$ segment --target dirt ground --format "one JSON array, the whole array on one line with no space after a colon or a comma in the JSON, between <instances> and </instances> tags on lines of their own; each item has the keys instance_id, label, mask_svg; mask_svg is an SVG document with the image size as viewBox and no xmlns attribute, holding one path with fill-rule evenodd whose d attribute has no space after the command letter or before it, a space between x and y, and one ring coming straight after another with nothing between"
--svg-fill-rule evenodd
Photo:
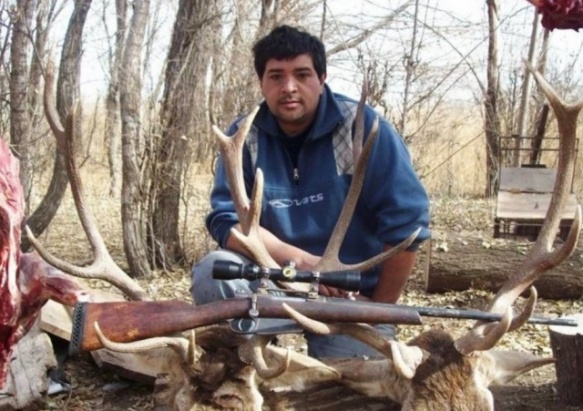
<instances>
[{"instance_id":1,"label":"dirt ground","mask_svg":"<svg viewBox=\"0 0 583 411\"><path fill-rule=\"evenodd\" d=\"M148 410L153 408L151 386L123 379L117 373L99 369L86 353L66 361L64 370L71 387L69 392L49 396L43 409L50 410ZM556 398L555 387L556 379L554 366L550 365L530 372L506 386L493 389L497 410L532 410L565 411L583 408L569 407L559 403ZM443 200L433 201L433 228L459 238L465 235L482 235L487 242L491 239L491 221L492 203L482 200ZM422 251L414 274L401 301L405 304L428 306L482 308L491 297L490 293L478 290L432 295L425 293L421 279L426 261L426 252ZM498 348L528 351L541 356L552 356L546 326L526 325L521 329L504 337ZM158 299L188 299L189 275L187 269L170 273L157 273L153 280L141 283ZM60 227L68 237L63 237L56 231L51 232L51 245L56 252L73 261L82 261L79 256L88 253L75 248L76 241L70 241L71 227L65 227L73 221L65 214L60 216ZM398 339L406 340L437 323L446 327L454 336L463 333L472 323L467 321L449 320L428 321L423 327L399 327ZM581 300L571 301L539 301L536 314L553 316L581 312ZM123 260L121 245L108 235L110 251L119 261ZM576 261L572 269L581 270L581 261ZM70 240L59 246L58 237ZM395 409L394 405L388 405L375 409ZM304 404L297 409L312 409L309 404ZM373 408L355 406L352 410ZM461 262L465 255L459 255ZM74 228L75 232L79 232L79 228Z\"/></svg>"}]
</instances>

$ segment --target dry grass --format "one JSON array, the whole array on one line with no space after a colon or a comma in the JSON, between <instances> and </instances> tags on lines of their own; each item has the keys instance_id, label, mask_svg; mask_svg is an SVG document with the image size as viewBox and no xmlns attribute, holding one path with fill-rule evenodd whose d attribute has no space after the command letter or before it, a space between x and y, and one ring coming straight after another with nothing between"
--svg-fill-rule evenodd
<instances>
[{"instance_id":1,"label":"dry grass","mask_svg":"<svg viewBox=\"0 0 583 411\"><path fill-rule=\"evenodd\" d=\"M66 371L74 390L70 393L47 398L46 409L79 410L152 410L151 387L125 381L114 373L97 369L86 356L68 363ZM433 228L442 231L454 232L459 236L478 233L486 238L491 237L491 202L482 200L454 199L439 198L432 203ZM552 385L556 378L552 367L544 367L530 372L518 379L514 385L505 388L495 397L504 410L564 410L569 408L554 407ZM424 292L421 278L427 254L423 250L416 268L401 303L422 306L482 308L492 296L489 292L474 290L437 295ZM56 253L72 261L78 262L86 260L89 256L86 242L80 229L69 197L67 198L48 234L43 240ZM120 264L124 265L118 224L119 216L117 201L104 194L91 196L90 200L110 250ZM155 299L171 299L190 300L188 289L190 285L189 266L169 273L156 272L153 279L139 281ZM498 348L526 351L545 356L551 355L548 332L545 326L527 325L519 331L505 335ZM455 320L427 319L422 327L399 327L398 339L407 340L430 327L441 327L456 335L463 334L473 322ZM576 313L582 311L581 301L540 301L536 313L551 315ZM199 187L199 195L191 197L193 202L204 201L208 186ZM193 210L200 210L193 220L200 220L205 206L192 204ZM90 286L102 288L107 286L100 282L92 282ZM577 261L573 269L580 270L581 261ZM302 339L296 341L298 349L302 348ZM192 224L200 228L200 221L193 221ZM208 185L208 179L200 179Z\"/></svg>"},{"instance_id":2,"label":"dry grass","mask_svg":"<svg viewBox=\"0 0 583 411\"><path fill-rule=\"evenodd\" d=\"M411 144L411 152L431 196L432 226L436 231L479 234L487 238L491 236L493 204L491 200L476 199L483 191L484 160L483 137L476 137L481 125L481 119L470 127L464 126L467 122L457 122L455 127L446 122L433 125L434 130ZM79 410L91 409L96 410L151 409L149 387L135 386L122 390L121 395L105 393L106 383L117 380L116 375L95 369L92 364L83 361L68 364L69 374L74 382L74 392L50 398L47 403L48 409ZM81 171L89 202L111 254L122 268L127 268L122 243L119 198L108 197L108 175L105 161L94 157ZM190 260L194 261L215 246L204 228L204 216L208 209L208 197L212 177L206 165L194 169L185 185L182 212L182 239ZM68 192L51 226L41 237L41 241L55 254L71 262L82 264L92 258L89 246L79 223L70 194ZM481 308L492 297L489 293L475 290L437 295L428 295L423 289L421 278L426 254L421 253L419 263L401 302L413 305L467 307ZM190 265L171 272L155 272L153 278L139 282L155 299L171 299L190 300ZM528 325L519 331L506 336L499 346L532 352L539 355L550 355L550 346L546 327ZM423 330L435 326L445 327L455 335L463 333L473 322L459 321L428 320L423 327L400 327L399 339L406 340ZM540 301L537 312L543 314L568 314L581 312L581 301ZM518 380L518 384L530 386L551 383L555 378L551 368L531 372ZM91 281L90 286L100 288L112 288L103 282ZM42 194L42 189L37 189L32 206L36 205ZM580 271L580 261L573 268ZM518 403L517 408L508 407L504 409L522 409Z\"/></svg>"}]
</instances>

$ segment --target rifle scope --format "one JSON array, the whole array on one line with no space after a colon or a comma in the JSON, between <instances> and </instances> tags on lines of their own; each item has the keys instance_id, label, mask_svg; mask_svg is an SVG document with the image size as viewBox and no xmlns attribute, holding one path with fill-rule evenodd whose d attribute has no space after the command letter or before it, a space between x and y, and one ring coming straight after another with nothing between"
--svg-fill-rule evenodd
<instances>
[{"instance_id":1,"label":"rifle scope","mask_svg":"<svg viewBox=\"0 0 583 411\"><path fill-rule=\"evenodd\" d=\"M292 282L317 282L321 284L338 288L349 291L359 291L361 272L353 271L324 272L322 273L304 270L297 270L291 265L287 265L280 269L263 268L253 264L241 264L226 260L216 260L213 265L213 278L222 280L243 279L251 281L263 278L275 281Z\"/></svg>"}]
</instances>

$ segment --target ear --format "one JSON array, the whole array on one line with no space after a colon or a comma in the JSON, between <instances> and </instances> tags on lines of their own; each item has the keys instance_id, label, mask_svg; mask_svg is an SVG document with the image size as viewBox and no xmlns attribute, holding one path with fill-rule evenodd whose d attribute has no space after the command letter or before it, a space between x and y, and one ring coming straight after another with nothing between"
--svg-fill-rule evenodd
<instances>
[{"instance_id":1,"label":"ear","mask_svg":"<svg viewBox=\"0 0 583 411\"><path fill-rule=\"evenodd\" d=\"M483 362L483 369L481 370L486 378L486 384L491 385L503 385L509 382L515 378L533 369L555 362L555 358L549 357L541 358L529 353L514 351L503 351L491 350L483 353L487 360Z\"/></svg>"},{"instance_id":2,"label":"ear","mask_svg":"<svg viewBox=\"0 0 583 411\"><path fill-rule=\"evenodd\" d=\"M326 81L327 75L328 74L324 73L320 76L319 80L321 88L320 93L323 93L324 89L325 79Z\"/></svg>"},{"instance_id":3,"label":"ear","mask_svg":"<svg viewBox=\"0 0 583 411\"><path fill-rule=\"evenodd\" d=\"M411 380L416 373L416 369L423 360L424 356L423 350L416 346L410 346L400 342L392 341L390 343L394 366L395 370L400 377Z\"/></svg>"}]
</instances>

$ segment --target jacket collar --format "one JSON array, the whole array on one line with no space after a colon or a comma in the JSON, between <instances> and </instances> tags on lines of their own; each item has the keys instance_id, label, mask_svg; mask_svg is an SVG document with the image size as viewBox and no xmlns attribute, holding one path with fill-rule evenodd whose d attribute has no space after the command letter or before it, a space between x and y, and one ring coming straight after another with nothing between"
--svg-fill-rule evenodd
<instances>
[{"instance_id":1,"label":"jacket collar","mask_svg":"<svg viewBox=\"0 0 583 411\"><path fill-rule=\"evenodd\" d=\"M315 122L310 131L307 140L317 139L329 133L344 119L334 95L327 84L324 84L324 91L320 97ZM254 121L254 125L259 129L271 136L278 136L282 134L281 130L276 119L271 113L264 100L260 105L260 109Z\"/></svg>"}]
</instances>

